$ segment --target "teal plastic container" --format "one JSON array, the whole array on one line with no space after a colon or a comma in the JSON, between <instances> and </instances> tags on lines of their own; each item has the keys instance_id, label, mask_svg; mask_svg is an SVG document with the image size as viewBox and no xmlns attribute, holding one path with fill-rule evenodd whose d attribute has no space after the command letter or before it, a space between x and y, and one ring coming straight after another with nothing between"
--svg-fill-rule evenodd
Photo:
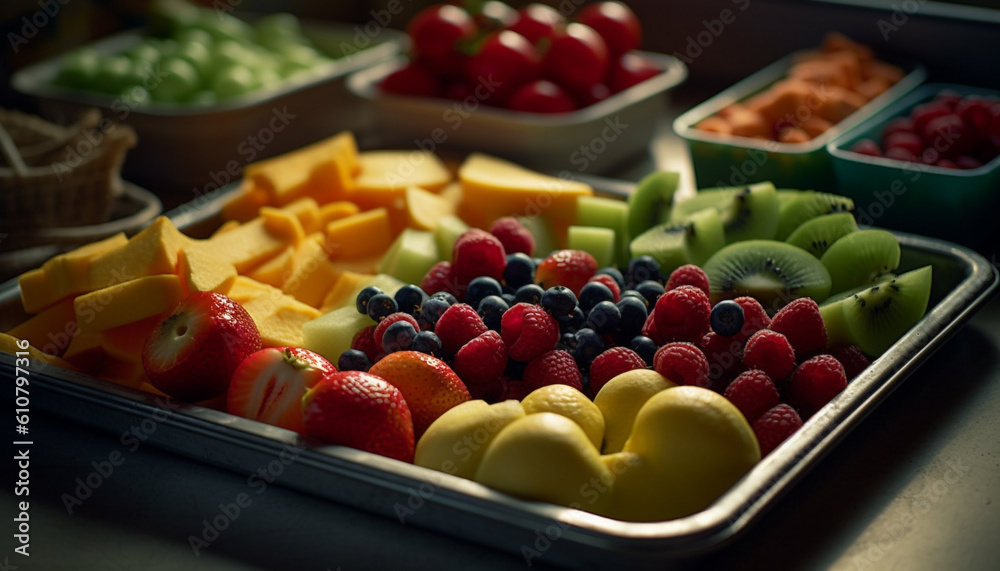
<instances>
[{"instance_id":1,"label":"teal plastic container","mask_svg":"<svg viewBox=\"0 0 1000 571\"><path fill-rule=\"evenodd\" d=\"M833 192L836 188L832 162L826 148L827 144L850 128L863 122L922 83L927 76L923 66L893 62L910 72L885 92L824 133L808 142L795 144L711 133L694 128L700 121L717 113L728 105L748 99L786 77L787 73L798 53L794 53L775 62L679 116L673 123L674 132L686 141L690 152L697 187L735 186L756 182L770 181L780 188L811 189Z\"/></svg>"},{"instance_id":2,"label":"teal plastic container","mask_svg":"<svg viewBox=\"0 0 1000 571\"><path fill-rule=\"evenodd\" d=\"M857 220L861 223L937 237L979 248L989 245L994 249L1000 245L1000 227L997 216L1000 205L1000 156L976 169L951 169L855 153L850 150L857 141L867 138L880 141L883 128L892 119L908 116L915 106L933 100L941 90L950 90L962 96L977 95L1000 99L1000 92L988 89L951 84L935 83L922 86L832 141L827 148L833 162L838 192L855 200Z\"/></svg>"}]
</instances>

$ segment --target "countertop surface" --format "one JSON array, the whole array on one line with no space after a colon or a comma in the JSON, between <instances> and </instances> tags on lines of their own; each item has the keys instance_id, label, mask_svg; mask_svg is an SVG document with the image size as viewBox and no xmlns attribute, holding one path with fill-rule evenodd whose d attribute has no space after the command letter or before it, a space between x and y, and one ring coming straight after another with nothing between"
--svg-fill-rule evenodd
<instances>
[{"instance_id":1,"label":"countertop surface","mask_svg":"<svg viewBox=\"0 0 1000 571\"><path fill-rule=\"evenodd\" d=\"M4 463L4 491L0 498L5 521L0 558L0 570L162 570L187 569L323 571L365 569L519 569L528 566L514 545L504 552L462 541L460 528L449 537L323 500L276 485L270 485L206 546L193 550L188 537L202 535L205 520L247 489L247 475L221 469L160 450L151 445L139 445L79 503L66 504L81 482L123 448L119 435L97 430L43 411L44 403L36 402L31 413L30 497L14 496L16 476L10 460ZM851 569L1000 569L1000 496L1000 298L994 298L826 456L742 534L710 554L685 563L692 568ZM687 155L665 121L646 161L623 171L621 177L634 180L655 166L683 170L688 188L691 184ZM30 558L15 553L14 529L20 501L30 501ZM531 568L547 568L544 555L531 561ZM996 264L998 253L982 252Z\"/></svg>"}]
</instances>

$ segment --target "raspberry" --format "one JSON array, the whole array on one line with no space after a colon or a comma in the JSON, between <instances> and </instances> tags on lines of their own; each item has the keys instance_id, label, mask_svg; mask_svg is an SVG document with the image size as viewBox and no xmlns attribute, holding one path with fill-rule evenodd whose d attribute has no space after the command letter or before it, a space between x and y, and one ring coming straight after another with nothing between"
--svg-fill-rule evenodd
<instances>
[{"instance_id":1,"label":"raspberry","mask_svg":"<svg viewBox=\"0 0 1000 571\"><path fill-rule=\"evenodd\" d=\"M598 282L608 287L612 294L614 303L618 303L620 300L620 292L621 288L613 277L607 274L597 274L590 278L589 282Z\"/></svg>"},{"instance_id":2,"label":"raspberry","mask_svg":"<svg viewBox=\"0 0 1000 571\"><path fill-rule=\"evenodd\" d=\"M668 341L684 341L697 342L709 331L711 306L708 296L701 290L694 286L682 285L675 289L667 291L657 299L655 306L655 326L656 332Z\"/></svg>"},{"instance_id":3,"label":"raspberry","mask_svg":"<svg viewBox=\"0 0 1000 571\"><path fill-rule=\"evenodd\" d=\"M656 351L653 361L653 368L670 381L679 385L690 385L702 387L708 387L710 383L709 374L710 370L708 360L702 350L692 343L684 342L674 342L662 346Z\"/></svg>"},{"instance_id":4,"label":"raspberry","mask_svg":"<svg viewBox=\"0 0 1000 571\"><path fill-rule=\"evenodd\" d=\"M518 361L527 362L554 348L560 339L559 326L555 319L539 306L526 303L517 303L505 312L501 320L501 334L511 358Z\"/></svg>"},{"instance_id":5,"label":"raspberry","mask_svg":"<svg viewBox=\"0 0 1000 571\"><path fill-rule=\"evenodd\" d=\"M503 244L493 235L483 230L473 228L463 233L455 242L452 253L452 273L459 288L463 288L474 278L482 276L492 277L498 281L502 280L506 261L506 255Z\"/></svg>"},{"instance_id":6,"label":"raspberry","mask_svg":"<svg viewBox=\"0 0 1000 571\"><path fill-rule=\"evenodd\" d=\"M742 360L743 343L735 337L723 337L711 331L702 338L699 344L709 362L709 377L713 384L725 385L743 369Z\"/></svg>"},{"instance_id":7,"label":"raspberry","mask_svg":"<svg viewBox=\"0 0 1000 571\"><path fill-rule=\"evenodd\" d=\"M847 380L844 368L840 362L832 356L823 354L810 358L797 367L792 377L790 387L790 399L808 416L826 404L842 391L847 385Z\"/></svg>"},{"instance_id":8,"label":"raspberry","mask_svg":"<svg viewBox=\"0 0 1000 571\"><path fill-rule=\"evenodd\" d=\"M650 311L644 323L641 334L652 339L657 346L662 345L668 341L664 336L660 334L656 327L655 311L655 307L650 310Z\"/></svg>"},{"instance_id":9,"label":"raspberry","mask_svg":"<svg viewBox=\"0 0 1000 571\"><path fill-rule=\"evenodd\" d=\"M457 295L458 291L458 287L452 272L452 264L448 261L442 261L435 264L422 279L420 284L420 288L429 295L442 291Z\"/></svg>"},{"instance_id":10,"label":"raspberry","mask_svg":"<svg viewBox=\"0 0 1000 571\"><path fill-rule=\"evenodd\" d=\"M853 345L835 347L828 352L837 359L841 363L845 370L846 378L850 381L855 378L868 367L870 363L868 359L860 349Z\"/></svg>"},{"instance_id":11,"label":"raspberry","mask_svg":"<svg viewBox=\"0 0 1000 571\"><path fill-rule=\"evenodd\" d=\"M373 364L377 356L382 350L378 347L374 338L374 334L376 327L374 324L363 328L356 333L352 339L351 345L351 349L356 349L363 352Z\"/></svg>"},{"instance_id":12,"label":"raspberry","mask_svg":"<svg viewBox=\"0 0 1000 571\"><path fill-rule=\"evenodd\" d=\"M488 330L482 319L472 307L462 302L449 307L438 320L435 326L435 332L441 340L444 352L448 355L453 355L466 343Z\"/></svg>"},{"instance_id":13,"label":"raspberry","mask_svg":"<svg viewBox=\"0 0 1000 571\"><path fill-rule=\"evenodd\" d=\"M502 376L507 364L507 353L506 348L499 334L495 331L489 330L464 344L455 355L452 367L465 384L473 399L482 399L488 402L494 402L503 396L504 388Z\"/></svg>"},{"instance_id":14,"label":"raspberry","mask_svg":"<svg viewBox=\"0 0 1000 571\"><path fill-rule=\"evenodd\" d=\"M780 397L776 386L767 374L757 368L742 373L733 380L725 390L724 396L740 410L748 422L752 423L770 409L779 404Z\"/></svg>"},{"instance_id":15,"label":"raspberry","mask_svg":"<svg viewBox=\"0 0 1000 571\"><path fill-rule=\"evenodd\" d=\"M557 285L563 285L572 290L575 295L579 296L580 290L594 275L597 269L597 263L595 259L590 253L580 250L558 250L547 257L537 266L535 280L545 288Z\"/></svg>"},{"instance_id":16,"label":"raspberry","mask_svg":"<svg viewBox=\"0 0 1000 571\"><path fill-rule=\"evenodd\" d=\"M754 368L762 370L773 380L777 382L785 378L795 370L795 352L787 338L780 333L765 329L755 333L747 340L743 354L743 363L749 368Z\"/></svg>"},{"instance_id":17,"label":"raspberry","mask_svg":"<svg viewBox=\"0 0 1000 571\"><path fill-rule=\"evenodd\" d=\"M506 379L502 400L511 400L511 399L520 401L524 399L531 391L528 386L523 380L517 379Z\"/></svg>"},{"instance_id":18,"label":"raspberry","mask_svg":"<svg viewBox=\"0 0 1000 571\"><path fill-rule=\"evenodd\" d=\"M778 404L766 412L751 424L759 443L762 457L767 455L801 427L803 423L797 412L790 406L786 404Z\"/></svg>"},{"instance_id":19,"label":"raspberry","mask_svg":"<svg viewBox=\"0 0 1000 571\"><path fill-rule=\"evenodd\" d=\"M583 392L582 375L571 354L562 350L551 350L533 358L528 362L522 376L522 380L528 393L540 387L555 384L565 384Z\"/></svg>"},{"instance_id":20,"label":"raspberry","mask_svg":"<svg viewBox=\"0 0 1000 571\"><path fill-rule=\"evenodd\" d=\"M677 288L683 285L690 285L698 288L705 292L706 296L710 296L710 286L708 278L705 272L698 266L691 264L686 264L675 269L670 275L666 284L665 289L669 291Z\"/></svg>"},{"instance_id":21,"label":"raspberry","mask_svg":"<svg viewBox=\"0 0 1000 571\"><path fill-rule=\"evenodd\" d=\"M533 255L536 246L534 237L531 233L520 221L513 217L500 217L494 221L490 229L490 233L494 235L502 244L507 254L518 253L523 253L529 256Z\"/></svg>"},{"instance_id":22,"label":"raspberry","mask_svg":"<svg viewBox=\"0 0 1000 571\"><path fill-rule=\"evenodd\" d=\"M397 312L391 314L380 321L375 328L373 336L376 347L379 352L385 351L383 343L383 337L387 328L393 323L400 321L408 321L413 325L415 330L419 331L420 327L416 319L407 313L401 312Z\"/></svg>"},{"instance_id":23,"label":"raspberry","mask_svg":"<svg viewBox=\"0 0 1000 571\"><path fill-rule=\"evenodd\" d=\"M740 333L737 337L742 341L746 341L751 336L758 331L766 328L770 325L771 321L763 307L755 298L746 296L736 298L732 300L741 305L744 311L744 324Z\"/></svg>"},{"instance_id":24,"label":"raspberry","mask_svg":"<svg viewBox=\"0 0 1000 571\"><path fill-rule=\"evenodd\" d=\"M608 381L620 374L635 369L646 368L646 363L636 352L626 347L619 346L608 349L599 354L590 365L589 374L591 395L596 395Z\"/></svg>"},{"instance_id":25,"label":"raspberry","mask_svg":"<svg viewBox=\"0 0 1000 571\"><path fill-rule=\"evenodd\" d=\"M808 355L826 348L827 341L827 334L824 322L820 314L818 304L812 298L800 298L791 302L776 313L770 324L769 328L786 336L798 355Z\"/></svg>"}]
</instances>

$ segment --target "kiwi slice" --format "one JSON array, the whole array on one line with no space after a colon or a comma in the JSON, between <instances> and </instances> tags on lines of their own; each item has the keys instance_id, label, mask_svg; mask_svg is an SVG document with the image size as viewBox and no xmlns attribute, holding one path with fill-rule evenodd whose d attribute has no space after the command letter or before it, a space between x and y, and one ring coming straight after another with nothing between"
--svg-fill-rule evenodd
<instances>
[{"instance_id":1,"label":"kiwi slice","mask_svg":"<svg viewBox=\"0 0 1000 571\"><path fill-rule=\"evenodd\" d=\"M857 224L852 213L847 212L842 212L831 214L823 215L804 222L787 238L786 242L804 249L820 259L830 246L840 238L858 230Z\"/></svg>"},{"instance_id":2,"label":"kiwi slice","mask_svg":"<svg viewBox=\"0 0 1000 571\"><path fill-rule=\"evenodd\" d=\"M816 300L822 300L829 296L831 282L829 272L820 261L801 248L782 242L771 240L749 240L728 245L717 252L706 262L703 268L709 278L713 301L747 295L757 298L768 311L775 311L797 297L810 297Z\"/></svg>"},{"instance_id":3,"label":"kiwi slice","mask_svg":"<svg viewBox=\"0 0 1000 571\"><path fill-rule=\"evenodd\" d=\"M700 265L726 244L722 223L718 213L715 209L710 208L692 214L685 222L675 224L666 223L655 226L639 235L632 240L630 248L633 257L648 255L659 261L661 274L667 275L679 266L690 263Z\"/></svg>"},{"instance_id":4,"label":"kiwi slice","mask_svg":"<svg viewBox=\"0 0 1000 571\"><path fill-rule=\"evenodd\" d=\"M707 208L715 208L719 213L723 223L727 243L753 239L773 239L777 228L778 215L779 209L777 196L773 184L764 182L742 187L725 187L703 190L694 197L679 204L671 215L675 221L681 221L692 212Z\"/></svg>"},{"instance_id":5,"label":"kiwi slice","mask_svg":"<svg viewBox=\"0 0 1000 571\"><path fill-rule=\"evenodd\" d=\"M815 217L838 212L848 212L854 210L854 203L852 199L844 196L814 191L800 191L798 197L785 199L779 213L776 240L786 240L794 230L803 223Z\"/></svg>"},{"instance_id":6,"label":"kiwi slice","mask_svg":"<svg viewBox=\"0 0 1000 571\"><path fill-rule=\"evenodd\" d=\"M670 215L670 221L676 223L682 222L693 213L709 208L714 208L721 213L728 204L732 201L732 197L739 191L741 187L718 187L699 190L696 194L675 204Z\"/></svg>"},{"instance_id":7,"label":"kiwi slice","mask_svg":"<svg viewBox=\"0 0 1000 571\"><path fill-rule=\"evenodd\" d=\"M779 203L779 213L785 209L790 202L795 200L804 192L810 192L796 189L777 189L776 193Z\"/></svg>"},{"instance_id":8,"label":"kiwi slice","mask_svg":"<svg viewBox=\"0 0 1000 571\"><path fill-rule=\"evenodd\" d=\"M929 301L932 279L932 266L924 266L872 287L843 301L843 319L856 345L866 354L876 357L881 355L919 321L926 312Z\"/></svg>"},{"instance_id":9,"label":"kiwi slice","mask_svg":"<svg viewBox=\"0 0 1000 571\"><path fill-rule=\"evenodd\" d=\"M649 174L640 180L635 190L628 198L628 213L627 226L629 238L635 237L647 230L668 220L670 215L675 193L678 188L680 173L671 171L658 171Z\"/></svg>"},{"instance_id":10,"label":"kiwi slice","mask_svg":"<svg viewBox=\"0 0 1000 571\"><path fill-rule=\"evenodd\" d=\"M820 307L831 304L859 293L879 284L893 279L897 277L896 274L889 273L878 277L873 282L864 284L850 289L838 292L833 292L832 295L820 303Z\"/></svg>"},{"instance_id":11,"label":"kiwi slice","mask_svg":"<svg viewBox=\"0 0 1000 571\"><path fill-rule=\"evenodd\" d=\"M899 244L895 236L885 230L867 229L847 234L832 244L819 260L828 268L832 282L832 292L836 293L874 282L881 276L895 271L899 266L901 251Z\"/></svg>"}]
</instances>

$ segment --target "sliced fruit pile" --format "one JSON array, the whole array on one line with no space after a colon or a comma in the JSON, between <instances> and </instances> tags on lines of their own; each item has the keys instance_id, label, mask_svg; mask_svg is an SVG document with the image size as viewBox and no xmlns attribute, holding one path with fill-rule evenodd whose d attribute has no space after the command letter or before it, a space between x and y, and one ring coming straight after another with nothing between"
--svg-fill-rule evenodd
<instances>
[{"instance_id":1,"label":"sliced fruit pile","mask_svg":"<svg viewBox=\"0 0 1000 571\"><path fill-rule=\"evenodd\" d=\"M485 2L465 2L433 5L418 13L406 27L411 43L411 61L383 79L379 86L382 91L403 95L447 98L532 113L565 113L591 105L663 72L638 50L643 36L639 19L628 6L619 2L599 2L584 7L570 22L566 17L576 6L561 6L559 10L544 4L532 3L517 11L501 1L492 0Z\"/></svg>"},{"instance_id":2,"label":"sliced fruit pile","mask_svg":"<svg viewBox=\"0 0 1000 571\"><path fill-rule=\"evenodd\" d=\"M545 176L484 155L472 154L454 171L431 154L413 151L358 152L349 132L247 169L248 179L222 211L229 220L206 240L185 236L163 217L129 240L120 235L56 257L19 278L24 309L34 316L0 337L0 349L16 352L18 338L46 351L38 357L64 367L293 430L319 442L344 445L468 477L521 497L549 501L627 520L654 521L687 515L705 508L821 408L922 318L930 299L931 267L901 272L901 248L892 233L856 227L850 199L811 191L776 190L771 184L709 189L675 204L676 173L657 172L643 179L627 202L594 196L588 185ZM475 442L475 450L456 447L454 442Z\"/></svg>"},{"instance_id":3,"label":"sliced fruit pile","mask_svg":"<svg viewBox=\"0 0 1000 571\"><path fill-rule=\"evenodd\" d=\"M838 33L829 33L819 50L803 53L792 64L785 78L745 101L728 105L718 113L699 122L695 128L720 134L779 141L785 143L805 143L822 134L873 99L887 90L904 77L905 71L875 58L871 49Z\"/></svg>"}]
</instances>

